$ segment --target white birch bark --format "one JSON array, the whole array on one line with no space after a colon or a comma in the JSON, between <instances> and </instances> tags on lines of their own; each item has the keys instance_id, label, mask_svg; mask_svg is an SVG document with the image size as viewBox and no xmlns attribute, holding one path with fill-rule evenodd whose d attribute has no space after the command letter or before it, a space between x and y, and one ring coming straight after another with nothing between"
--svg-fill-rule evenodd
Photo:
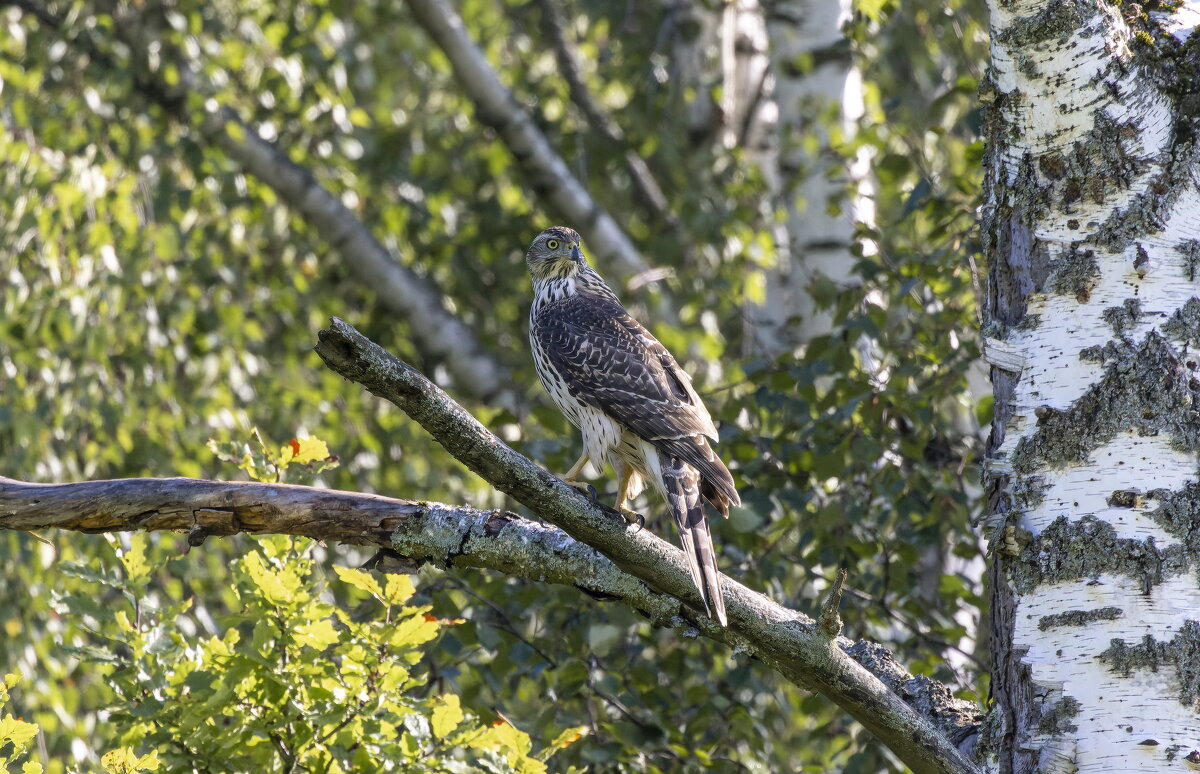
<instances>
[{"instance_id":1,"label":"white birch bark","mask_svg":"<svg viewBox=\"0 0 1200 774\"><path fill-rule=\"evenodd\" d=\"M842 30L851 10L849 0L783 0L767 5L765 31L769 39L772 103L766 119L776 121L776 136L767 151L759 155L766 178L787 216L776 238L779 248L778 265L765 276L765 302L755 313L758 344L773 355L832 329L831 315L817 309L811 290L812 283L822 277L844 286L853 284L855 222L873 223L875 212L866 178L869 160L865 152L850 162L831 148L831 133L827 118L832 108L838 118L833 130L852 135L864 111L861 74L854 64ZM801 140L816 138L819 147L815 154L806 150ZM832 200L841 204L832 211L828 205Z\"/></svg>"},{"instance_id":2,"label":"white birch bark","mask_svg":"<svg viewBox=\"0 0 1200 774\"><path fill-rule=\"evenodd\" d=\"M993 565L994 730L991 767L1000 772L1108 772L1183 771L1200 762L1200 488L1196 483L1200 450L1199 372L1200 310L1197 264L1200 257L1200 166L1182 85L1196 69L1167 36L1115 5L1095 0L991 0L992 68L982 92L990 111L985 236L991 270L984 352L993 369L997 408L989 463Z\"/></svg>"}]
</instances>

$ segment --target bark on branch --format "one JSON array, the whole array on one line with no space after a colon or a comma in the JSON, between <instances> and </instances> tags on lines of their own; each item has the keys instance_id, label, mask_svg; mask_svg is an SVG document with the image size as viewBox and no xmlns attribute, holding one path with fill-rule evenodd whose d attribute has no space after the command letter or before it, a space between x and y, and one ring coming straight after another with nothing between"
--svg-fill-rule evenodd
<instances>
[{"instance_id":1,"label":"bark on branch","mask_svg":"<svg viewBox=\"0 0 1200 774\"><path fill-rule=\"evenodd\" d=\"M621 600L660 625L671 626L684 620L679 601L656 592L618 568L595 549L575 541L559 529L524 519L513 513L422 501L416 502L368 494L290 485L209 481L182 478L160 479L125 479L59 484L36 484L0 477L0 529L40 530L53 528L91 533L145 530L185 530L194 545L209 537L239 534L286 534L351 545L370 546L391 550L408 560L407 572L427 563L443 568L469 567L496 570L522 578L575 586L594 598Z\"/></svg>"},{"instance_id":2,"label":"bark on branch","mask_svg":"<svg viewBox=\"0 0 1200 774\"><path fill-rule=\"evenodd\" d=\"M126 479L59 484L36 484L0 477L0 529L42 530L53 528L91 533L145 530L183 530L194 545L208 537L239 534L286 534L351 545L373 546L397 552L408 562L405 572L427 563L444 568L475 568L495 570L528 580L574 586L594 598L624 602L660 627L694 628L696 615L674 597L657 592L619 567L593 547L577 541L558 528L524 519L510 512L389 498L375 495L290 485L174 479ZM974 706L955 699L947 688L929 679L912 677L881 645L839 637L836 644L944 732L959 737L974 730ZM715 637L729 643L739 642L714 631Z\"/></svg>"},{"instance_id":3,"label":"bark on branch","mask_svg":"<svg viewBox=\"0 0 1200 774\"><path fill-rule=\"evenodd\" d=\"M951 742L973 734L974 714L968 707L942 730L917 712L842 649L839 639L828 635L813 619L784 607L728 578L723 581L729 625L725 630L699 611L704 610L680 551L648 531L629 526L617 513L584 497L497 438L464 409L412 367L383 350L346 323L334 317L330 328L320 332L316 351L332 369L398 406L427 430L450 453L499 490L505 492L576 540L598 549L621 569L643 581L651 588L685 602L686 616L703 635L755 654L799 686L824 694L856 718L918 774L975 772L974 763Z\"/></svg>"}]
</instances>

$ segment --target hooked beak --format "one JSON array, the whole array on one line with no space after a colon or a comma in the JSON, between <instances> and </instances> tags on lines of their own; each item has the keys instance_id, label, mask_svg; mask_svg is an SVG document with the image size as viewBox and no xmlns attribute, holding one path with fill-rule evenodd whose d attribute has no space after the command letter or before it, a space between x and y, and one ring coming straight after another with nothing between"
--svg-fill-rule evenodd
<instances>
[{"instance_id":1,"label":"hooked beak","mask_svg":"<svg viewBox=\"0 0 1200 774\"><path fill-rule=\"evenodd\" d=\"M584 260L578 244L573 244L571 250L571 258L574 262L578 264L583 264Z\"/></svg>"}]
</instances>

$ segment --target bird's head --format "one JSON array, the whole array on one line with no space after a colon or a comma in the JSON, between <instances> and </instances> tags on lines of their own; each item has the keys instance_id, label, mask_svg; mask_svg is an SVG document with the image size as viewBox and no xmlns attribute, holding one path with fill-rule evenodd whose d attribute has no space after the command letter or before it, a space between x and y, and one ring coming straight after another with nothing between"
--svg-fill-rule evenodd
<instances>
[{"instance_id":1,"label":"bird's head","mask_svg":"<svg viewBox=\"0 0 1200 774\"><path fill-rule=\"evenodd\" d=\"M527 266L535 283L550 279L560 279L572 277L586 266L586 260L580 248L580 235L569 227L557 226L545 230L533 240L526 255Z\"/></svg>"}]
</instances>

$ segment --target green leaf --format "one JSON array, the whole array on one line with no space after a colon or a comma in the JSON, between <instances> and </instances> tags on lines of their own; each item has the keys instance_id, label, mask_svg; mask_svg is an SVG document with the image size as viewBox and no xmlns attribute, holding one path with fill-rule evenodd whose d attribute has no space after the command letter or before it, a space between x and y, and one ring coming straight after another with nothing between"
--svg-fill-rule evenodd
<instances>
[{"instance_id":1,"label":"green leaf","mask_svg":"<svg viewBox=\"0 0 1200 774\"><path fill-rule=\"evenodd\" d=\"M444 694L435 699L431 720L432 733L437 737L443 738L452 732L464 720L464 714L461 709L459 697L453 694Z\"/></svg>"},{"instance_id":2,"label":"green leaf","mask_svg":"<svg viewBox=\"0 0 1200 774\"><path fill-rule=\"evenodd\" d=\"M322 650L329 646L338 642L340 638L330 619L327 618L299 625L293 629L295 640L300 644L318 650Z\"/></svg>"},{"instance_id":3,"label":"green leaf","mask_svg":"<svg viewBox=\"0 0 1200 774\"><path fill-rule=\"evenodd\" d=\"M360 569L335 566L334 570L340 580L381 600L384 598L384 593L376 579L369 573Z\"/></svg>"}]
</instances>

